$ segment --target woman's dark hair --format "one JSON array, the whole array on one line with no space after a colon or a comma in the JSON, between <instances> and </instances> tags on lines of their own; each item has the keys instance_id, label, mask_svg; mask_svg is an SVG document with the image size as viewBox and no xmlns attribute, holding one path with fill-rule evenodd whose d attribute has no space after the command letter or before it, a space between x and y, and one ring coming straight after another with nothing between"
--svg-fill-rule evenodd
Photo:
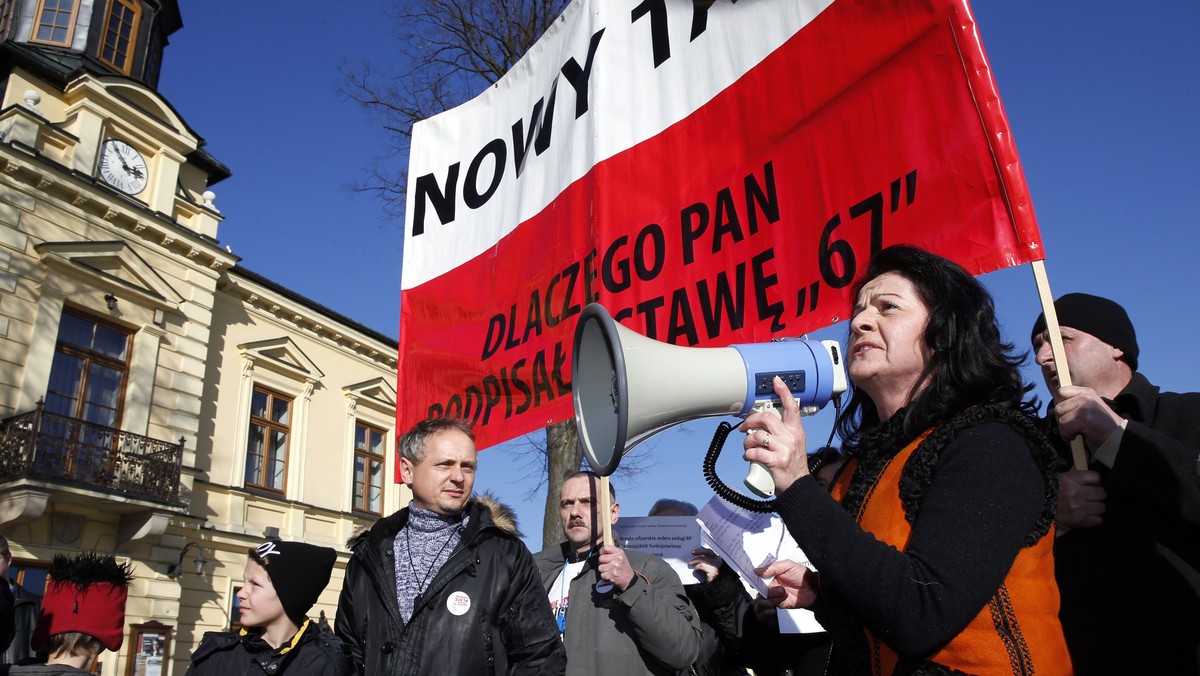
<instances>
[{"instance_id":1,"label":"woman's dark hair","mask_svg":"<svg viewBox=\"0 0 1200 676\"><path fill-rule=\"evenodd\" d=\"M885 425L881 423L875 404L864 392L856 388L837 425L844 451L852 455L881 435L908 441L938 422L944 422L965 409L983 404L1004 404L1033 415L1037 409L1037 399L1023 400L1033 386L1024 384L1019 369L1026 356L1013 354L1013 345L1003 341L996 320L993 300L982 284L955 262L909 245L894 245L881 250L871 260L864 275L854 286L855 300L865 284L888 272L899 274L914 285L929 314L924 340L932 355L918 381L926 386Z\"/></svg>"}]
</instances>

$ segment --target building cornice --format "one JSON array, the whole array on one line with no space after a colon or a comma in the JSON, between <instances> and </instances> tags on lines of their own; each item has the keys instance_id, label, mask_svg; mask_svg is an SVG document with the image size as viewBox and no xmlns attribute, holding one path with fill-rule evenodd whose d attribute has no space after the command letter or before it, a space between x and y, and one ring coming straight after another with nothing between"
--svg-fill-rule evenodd
<instances>
[{"instance_id":1,"label":"building cornice","mask_svg":"<svg viewBox=\"0 0 1200 676\"><path fill-rule=\"evenodd\" d=\"M100 220L117 233L161 248L176 256L192 260L195 266L218 271L234 266L241 258L220 247L217 241L179 225L169 215L156 211L104 186L95 177L76 171L53 160L18 142L0 143L0 172L28 186L29 191L46 194L45 203L76 211L77 215L92 221ZM191 204L190 208L198 212L205 212L215 218L222 218L212 207Z\"/></svg>"},{"instance_id":2,"label":"building cornice","mask_svg":"<svg viewBox=\"0 0 1200 676\"><path fill-rule=\"evenodd\" d=\"M398 342L296 293L270 282L243 268L234 266L223 274L219 289L258 311L299 332L321 341L334 344L342 351L350 353L378 367L395 370L398 360Z\"/></svg>"}]
</instances>

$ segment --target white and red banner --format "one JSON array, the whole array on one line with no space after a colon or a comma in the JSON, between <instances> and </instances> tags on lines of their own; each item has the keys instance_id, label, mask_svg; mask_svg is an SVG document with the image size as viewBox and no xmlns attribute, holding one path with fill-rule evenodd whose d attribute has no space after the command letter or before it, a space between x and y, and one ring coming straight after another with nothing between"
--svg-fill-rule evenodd
<instances>
[{"instance_id":1,"label":"white and red banner","mask_svg":"<svg viewBox=\"0 0 1200 676\"><path fill-rule=\"evenodd\" d=\"M797 336L847 318L850 285L873 251L893 243L913 243L956 260L975 275L1044 257L1017 152L966 0L740 0L576 0L512 71L477 99L415 126L411 148L402 287L398 427L403 430L429 415L461 415L474 421L481 448L571 417L571 340L578 313L587 302L600 301L621 323L653 338L682 345L711 346Z\"/></svg>"}]
</instances>

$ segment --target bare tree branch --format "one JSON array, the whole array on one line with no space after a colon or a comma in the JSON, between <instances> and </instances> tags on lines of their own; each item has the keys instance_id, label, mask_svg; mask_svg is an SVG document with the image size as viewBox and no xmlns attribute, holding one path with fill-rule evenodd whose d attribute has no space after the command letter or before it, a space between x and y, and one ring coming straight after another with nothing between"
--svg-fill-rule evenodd
<instances>
[{"instance_id":1,"label":"bare tree branch","mask_svg":"<svg viewBox=\"0 0 1200 676\"><path fill-rule=\"evenodd\" d=\"M551 25L566 4L566 0L396 0L387 13L396 23L399 65L380 70L379 64L363 62L342 65L341 94L358 103L381 130L383 143L371 169L362 179L348 186L352 191L376 194L383 201L386 215L403 220L407 184L406 165L413 124L464 102L500 79Z\"/></svg>"},{"instance_id":2,"label":"bare tree branch","mask_svg":"<svg viewBox=\"0 0 1200 676\"><path fill-rule=\"evenodd\" d=\"M403 221L407 188L406 165L414 123L465 102L502 78L558 17L568 0L396 0L387 13L396 23L399 66L381 70L379 64L364 62L342 65L341 94L358 103L380 130L383 142L367 175L348 188L356 192L371 193L380 197L387 215ZM563 474L580 466L582 455L572 421L548 426L545 447L534 446L539 458L535 472L543 478L530 492L548 491L543 526L543 543L550 545L562 538L557 506ZM638 472L645 454L626 457L619 475L628 476Z\"/></svg>"}]
</instances>

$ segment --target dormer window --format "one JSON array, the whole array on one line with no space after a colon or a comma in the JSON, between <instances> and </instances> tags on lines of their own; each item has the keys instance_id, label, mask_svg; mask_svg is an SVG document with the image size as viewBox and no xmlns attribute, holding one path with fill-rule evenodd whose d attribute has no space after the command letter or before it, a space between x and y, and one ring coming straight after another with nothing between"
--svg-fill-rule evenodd
<instances>
[{"instance_id":1,"label":"dormer window","mask_svg":"<svg viewBox=\"0 0 1200 676\"><path fill-rule=\"evenodd\" d=\"M135 0L111 0L104 25L102 42L99 53L100 60L127 75L131 72L135 44L141 12L140 3Z\"/></svg>"},{"instance_id":2,"label":"dormer window","mask_svg":"<svg viewBox=\"0 0 1200 676\"><path fill-rule=\"evenodd\" d=\"M67 47L71 44L75 23L75 19L79 4L78 0L39 0L33 37L34 41Z\"/></svg>"}]
</instances>

